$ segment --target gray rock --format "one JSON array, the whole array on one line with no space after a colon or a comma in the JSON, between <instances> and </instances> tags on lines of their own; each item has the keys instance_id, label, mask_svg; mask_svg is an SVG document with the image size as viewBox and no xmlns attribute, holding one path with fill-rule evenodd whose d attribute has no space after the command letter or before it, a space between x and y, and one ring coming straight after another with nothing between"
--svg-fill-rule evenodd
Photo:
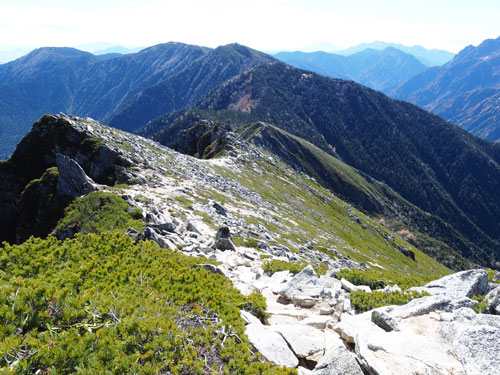
<instances>
[{"instance_id":1,"label":"gray rock","mask_svg":"<svg viewBox=\"0 0 500 375\"><path fill-rule=\"evenodd\" d=\"M259 242L257 246L260 249L266 251L270 251L271 249L269 245L267 243L263 242Z\"/></svg>"},{"instance_id":2,"label":"gray rock","mask_svg":"<svg viewBox=\"0 0 500 375\"><path fill-rule=\"evenodd\" d=\"M291 280L287 283L280 293L280 298L279 296L278 302L287 304L293 302L294 295L303 295L315 298L320 296L324 288L320 285L319 280L312 266L308 265Z\"/></svg>"},{"instance_id":3,"label":"gray rock","mask_svg":"<svg viewBox=\"0 0 500 375\"><path fill-rule=\"evenodd\" d=\"M225 208L216 202L214 202L213 205L213 207L219 215L223 216L227 216L227 212Z\"/></svg>"},{"instance_id":4,"label":"gray rock","mask_svg":"<svg viewBox=\"0 0 500 375\"><path fill-rule=\"evenodd\" d=\"M405 305L397 307L391 315L392 315L398 318L404 318L415 317L425 315L435 311L446 311L450 312L463 307L472 308L476 306L479 303L468 298L456 299L440 296L425 296L427 297L418 298L411 301Z\"/></svg>"},{"instance_id":5,"label":"gray rock","mask_svg":"<svg viewBox=\"0 0 500 375\"><path fill-rule=\"evenodd\" d=\"M225 271L220 267L216 266L212 264L198 264L194 267L202 268L211 273L216 274L218 274L227 277L227 275Z\"/></svg>"},{"instance_id":6,"label":"gray rock","mask_svg":"<svg viewBox=\"0 0 500 375\"><path fill-rule=\"evenodd\" d=\"M143 233L133 228L129 228L125 234L129 236L132 240L137 241L138 241L144 238Z\"/></svg>"},{"instance_id":7,"label":"gray rock","mask_svg":"<svg viewBox=\"0 0 500 375\"><path fill-rule=\"evenodd\" d=\"M94 183L86 174L79 164L74 160L62 154L56 154L56 163L58 170L57 192L61 195L72 197L78 197L97 190L97 189Z\"/></svg>"},{"instance_id":8,"label":"gray rock","mask_svg":"<svg viewBox=\"0 0 500 375\"><path fill-rule=\"evenodd\" d=\"M487 312L494 314L497 314L500 307L500 285L488 293L485 297L485 299L487 302Z\"/></svg>"},{"instance_id":9,"label":"gray rock","mask_svg":"<svg viewBox=\"0 0 500 375\"><path fill-rule=\"evenodd\" d=\"M382 289L380 289L384 292L391 294L397 292L401 293L402 292L401 288L397 285L393 285L393 286L388 285Z\"/></svg>"},{"instance_id":10,"label":"gray rock","mask_svg":"<svg viewBox=\"0 0 500 375\"><path fill-rule=\"evenodd\" d=\"M240 314L243 319L244 319L246 324L262 324L259 319L252 314L244 310L240 310Z\"/></svg>"},{"instance_id":11,"label":"gray rock","mask_svg":"<svg viewBox=\"0 0 500 375\"><path fill-rule=\"evenodd\" d=\"M310 308L314 307L316 303L315 299L308 296L300 295L294 295L293 298L293 304L300 307L305 308Z\"/></svg>"},{"instance_id":12,"label":"gray rock","mask_svg":"<svg viewBox=\"0 0 500 375\"><path fill-rule=\"evenodd\" d=\"M292 350L299 359L308 357L316 353L324 351L324 335L322 331L311 327L298 324L279 324L270 327L282 336L289 345Z\"/></svg>"},{"instance_id":13,"label":"gray rock","mask_svg":"<svg viewBox=\"0 0 500 375\"><path fill-rule=\"evenodd\" d=\"M495 284L497 282L500 281L500 272L496 273L492 280Z\"/></svg>"},{"instance_id":14,"label":"gray rock","mask_svg":"<svg viewBox=\"0 0 500 375\"><path fill-rule=\"evenodd\" d=\"M393 318L389 315L382 311L377 310L373 310L371 316L371 321L381 328L385 330L387 332L395 331L399 331L398 325L395 319Z\"/></svg>"},{"instance_id":15,"label":"gray rock","mask_svg":"<svg viewBox=\"0 0 500 375\"><path fill-rule=\"evenodd\" d=\"M356 291L362 291L367 293L371 293L372 292L370 287L369 286L361 285L357 286L353 284L347 280L343 278L340 281L342 285L343 289L349 292Z\"/></svg>"},{"instance_id":16,"label":"gray rock","mask_svg":"<svg viewBox=\"0 0 500 375\"><path fill-rule=\"evenodd\" d=\"M114 168L115 170L116 183L119 184L129 183L132 179L133 181L133 176L127 171L125 167L117 165L116 164Z\"/></svg>"},{"instance_id":17,"label":"gray rock","mask_svg":"<svg viewBox=\"0 0 500 375\"><path fill-rule=\"evenodd\" d=\"M411 290L428 292L433 295L440 295L449 297L453 299L460 299L466 297L471 298L475 296L484 295L488 293L490 289L488 281L488 276L486 271L482 269L474 269L456 273L431 282L422 287L411 288Z\"/></svg>"},{"instance_id":18,"label":"gray rock","mask_svg":"<svg viewBox=\"0 0 500 375\"><path fill-rule=\"evenodd\" d=\"M464 366L467 375L498 375L500 367L500 329L488 326L470 326L463 330L454 343L456 354Z\"/></svg>"},{"instance_id":19,"label":"gray rock","mask_svg":"<svg viewBox=\"0 0 500 375\"><path fill-rule=\"evenodd\" d=\"M332 341L330 346L326 348L326 352L324 356L321 360L315 367L311 375L364 375L358 363L353 355L345 346L340 338L337 339Z\"/></svg>"},{"instance_id":20,"label":"gray rock","mask_svg":"<svg viewBox=\"0 0 500 375\"><path fill-rule=\"evenodd\" d=\"M248 338L253 347L268 360L280 366L284 366L292 368L297 367L299 362L297 358L281 335L269 327L259 324L253 323L246 326L246 330L245 331Z\"/></svg>"},{"instance_id":21,"label":"gray rock","mask_svg":"<svg viewBox=\"0 0 500 375\"><path fill-rule=\"evenodd\" d=\"M236 248L233 242L232 242L230 230L227 226L219 228L219 229L216 234L215 248L221 250L225 251L226 250L232 250L232 251L236 250Z\"/></svg>"},{"instance_id":22,"label":"gray rock","mask_svg":"<svg viewBox=\"0 0 500 375\"><path fill-rule=\"evenodd\" d=\"M201 234L199 230L190 222L188 222L186 226L186 230L190 232L195 233L199 235Z\"/></svg>"}]
</instances>

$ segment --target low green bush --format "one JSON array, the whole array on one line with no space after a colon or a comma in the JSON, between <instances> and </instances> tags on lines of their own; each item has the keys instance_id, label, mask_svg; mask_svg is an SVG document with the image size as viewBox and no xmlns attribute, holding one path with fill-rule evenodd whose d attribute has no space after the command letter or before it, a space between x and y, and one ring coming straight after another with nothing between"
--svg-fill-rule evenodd
<instances>
[{"instance_id":1,"label":"low green bush","mask_svg":"<svg viewBox=\"0 0 500 375\"><path fill-rule=\"evenodd\" d=\"M263 264L263 269L266 274L271 275L277 272L284 271L288 270L291 274L295 275L304 269L309 264L303 261L299 262L292 262L274 259ZM328 269L328 265L321 263L312 264L315 271L318 275L324 275Z\"/></svg>"},{"instance_id":2,"label":"low green bush","mask_svg":"<svg viewBox=\"0 0 500 375\"><path fill-rule=\"evenodd\" d=\"M236 246L240 246L252 248L258 248L258 243L260 243L256 240L251 238L250 239L241 237L242 236L235 235L233 236L232 237L233 242Z\"/></svg>"},{"instance_id":3,"label":"low green bush","mask_svg":"<svg viewBox=\"0 0 500 375\"><path fill-rule=\"evenodd\" d=\"M487 268L488 275L488 279L491 284L492 282L494 277L499 271ZM500 280L498 280L494 283L499 283L500 285Z\"/></svg>"},{"instance_id":4,"label":"low green bush","mask_svg":"<svg viewBox=\"0 0 500 375\"><path fill-rule=\"evenodd\" d=\"M136 244L128 237L116 231L112 233L80 235L62 242L50 236L46 239L32 238L21 245L4 244L0 251L0 373L29 374L208 374L216 373L235 374L296 374L296 370L276 367L269 363L261 363L260 355L254 352L244 333L244 325L238 306L262 313L266 310L263 297L256 294L246 298L224 277L194 266L203 260L160 248L155 243L147 241Z\"/></svg>"},{"instance_id":5,"label":"low green bush","mask_svg":"<svg viewBox=\"0 0 500 375\"><path fill-rule=\"evenodd\" d=\"M364 312L383 306L392 305L403 305L416 298L420 298L430 294L426 293L421 293L413 291L398 292L388 293L380 291L376 291L369 293L361 291L355 291L350 293L351 302L355 309Z\"/></svg>"},{"instance_id":6,"label":"low green bush","mask_svg":"<svg viewBox=\"0 0 500 375\"><path fill-rule=\"evenodd\" d=\"M142 220L142 211L137 208L132 208L119 196L115 194L102 192L93 192L85 196L76 199L66 208L64 216L57 224L55 231L56 234L62 233L69 228L75 233L83 233L81 234L95 233L99 234L108 231L116 230L125 231L129 228L134 228L138 230L142 230L146 227Z\"/></svg>"},{"instance_id":7,"label":"low green bush","mask_svg":"<svg viewBox=\"0 0 500 375\"><path fill-rule=\"evenodd\" d=\"M433 278L420 276L416 275L412 276L403 275L380 270L376 270L342 269L337 275L338 278L344 278L355 285L365 285L370 286L371 290L380 289L388 285L396 284L403 290L411 287L424 285L433 280Z\"/></svg>"}]
</instances>

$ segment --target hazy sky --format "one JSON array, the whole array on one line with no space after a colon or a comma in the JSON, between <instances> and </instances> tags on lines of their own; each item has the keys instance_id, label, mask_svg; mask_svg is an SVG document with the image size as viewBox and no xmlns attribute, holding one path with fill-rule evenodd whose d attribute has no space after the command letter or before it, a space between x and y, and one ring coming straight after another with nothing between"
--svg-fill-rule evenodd
<instances>
[{"instance_id":1,"label":"hazy sky","mask_svg":"<svg viewBox=\"0 0 500 375\"><path fill-rule=\"evenodd\" d=\"M170 41L175 41L212 47L229 43L236 42L261 50L296 49L320 42L326 42L342 47L378 40L443 49L457 52L469 44L478 45L483 39L500 37L500 0L264 0L78 0L0 0L0 50L23 47L58 46L75 46L98 42L107 42L129 46L147 46Z\"/></svg>"}]
</instances>

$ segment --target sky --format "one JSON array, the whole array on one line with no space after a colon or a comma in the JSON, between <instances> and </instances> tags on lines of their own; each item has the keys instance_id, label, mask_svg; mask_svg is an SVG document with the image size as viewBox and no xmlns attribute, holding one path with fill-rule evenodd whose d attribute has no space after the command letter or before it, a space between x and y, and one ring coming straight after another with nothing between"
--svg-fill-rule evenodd
<instances>
[{"instance_id":1,"label":"sky","mask_svg":"<svg viewBox=\"0 0 500 375\"><path fill-rule=\"evenodd\" d=\"M71 46L75 47L102 42L130 47L147 46L172 41L211 47L236 42L262 51L299 50L317 43L327 43L343 48L376 40L435 48L456 52L471 44L476 45L485 39L500 37L500 0L494 0L254 0L68 0L0 0L0 50L49 46Z\"/></svg>"}]
</instances>

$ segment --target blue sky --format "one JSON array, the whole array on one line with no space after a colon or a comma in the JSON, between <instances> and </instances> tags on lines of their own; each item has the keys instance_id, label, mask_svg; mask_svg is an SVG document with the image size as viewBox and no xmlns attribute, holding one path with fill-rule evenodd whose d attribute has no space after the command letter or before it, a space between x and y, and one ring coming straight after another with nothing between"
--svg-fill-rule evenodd
<instances>
[{"instance_id":1,"label":"blue sky","mask_svg":"<svg viewBox=\"0 0 500 375\"><path fill-rule=\"evenodd\" d=\"M377 40L444 49L457 52L469 44L478 45L483 39L500 37L500 0L409 0L341 0L174 0L89 0L83 1L63 0L0 0L0 50L46 46L79 46L90 43L103 42L128 46L147 46L169 41L176 41L213 47L233 42L241 43L260 50L297 49L321 42L325 42L341 47L345 47Z\"/></svg>"}]
</instances>

